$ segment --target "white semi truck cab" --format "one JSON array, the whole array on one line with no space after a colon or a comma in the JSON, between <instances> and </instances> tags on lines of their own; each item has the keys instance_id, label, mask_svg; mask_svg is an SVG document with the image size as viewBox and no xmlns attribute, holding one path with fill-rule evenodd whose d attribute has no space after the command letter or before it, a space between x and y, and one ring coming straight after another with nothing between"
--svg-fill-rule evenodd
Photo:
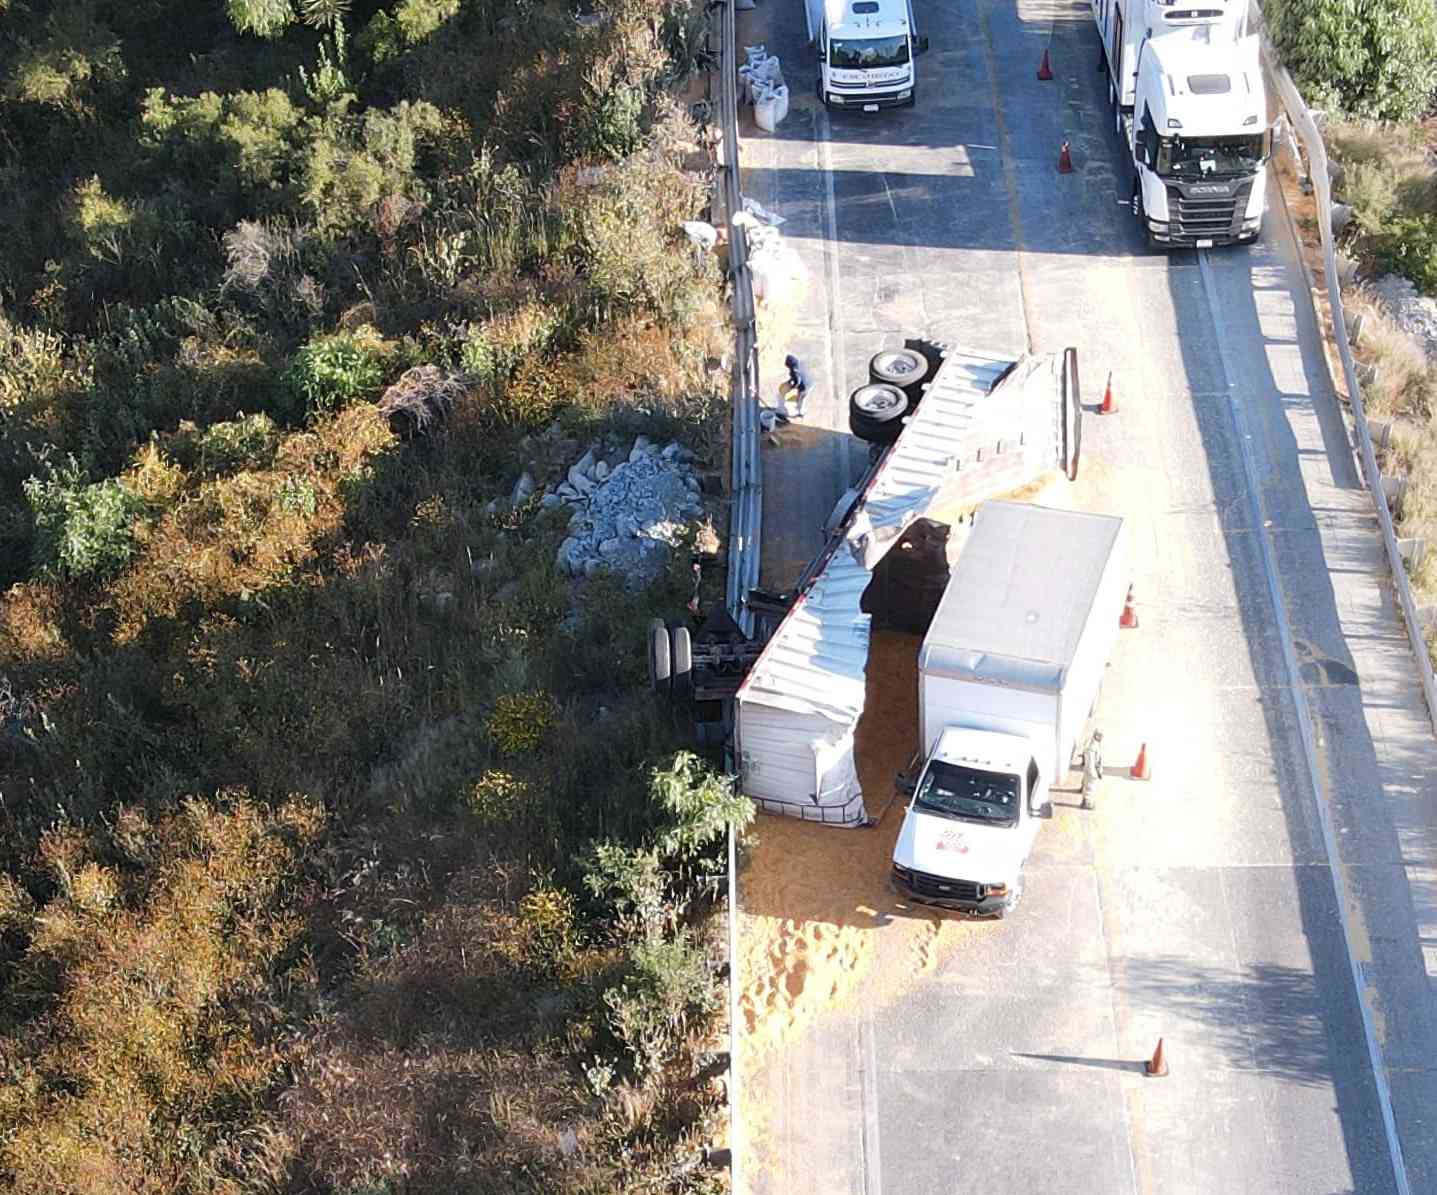
<instances>
[{"instance_id":1,"label":"white semi truck cab","mask_svg":"<svg viewBox=\"0 0 1437 1195\"><path fill-rule=\"evenodd\" d=\"M916 56L927 49L927 39L918 37L911 0L805 0L810 32L818 57L817 93L823 104L872 112L884 107L911 106L916 102Z\"/></svg>"},{"instance_id":2,"label":"white semi truck cab","mask_svg":"<svg viewBox=\"0 0 1437 1195\"><path fill-rule=\"evenodd\" d=\"M1258 57L1258 39L1252 36L1229 46L1166 36L1147 40L1139 49L1134 111L1123 123L1134 166L1133 208L1152 243L1163 246L1199 248L1250 241L1259 236L1265 203L1265 166L1271 150L1267 103Z\"/></svg>"},{"instance_id":3,"label":"white semi truck cab","mask_svg":"<svg viewBox=\"0 0 1437 1195\"><path fill-rule=\"evenodd\" d=\"M893 855L892 878L901 895L922 903L1000 917L1018 903L1023 869L1042 821L1051 815L1050 787L1066 778L1096 706L1103 675L1116 640L1127 588L1121 518L996 501L982 504L919 652L920 764Z\"/></svg>"}]
</instances>

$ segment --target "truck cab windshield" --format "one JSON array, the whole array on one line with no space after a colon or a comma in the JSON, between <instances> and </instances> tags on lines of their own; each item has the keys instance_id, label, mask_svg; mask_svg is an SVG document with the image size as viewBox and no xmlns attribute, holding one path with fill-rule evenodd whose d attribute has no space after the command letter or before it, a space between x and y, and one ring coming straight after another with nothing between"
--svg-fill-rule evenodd
<instances>
[{"instance_id":1,"label":"truck cab windshield","mask_svg":"<svg viewBox=\"0 0 1437 1195\"><path fill-rule=\"evenodd\" d=\"M1261 167L1265 157L1266 135L1258 134L1188 139L1178 136L1159 138L1156 169L1160 176L1188 180L1237 175L1242 176L1253 174Z\"/></svg>"},{"instance_id":2,"label":"truck cab windshield","mask_svg":"<svg viewBox=\"0 0 1437 1195\"><path fill-rule=\"evenodd\" d=\"M834 40L830 43L829 66L842 69L862 69L901 66L911 61L907 35L893 37L840 40Z\"/></svg>"},{"instance_id":3,"label":"truck cab windshield","mask_svg":"<svg viewBox=\"0 0 1437 1195\"><path fill-rule=\"evenodd\" d=\"M916 807L948 816L988 823L1015 824L1018 819L1020 788L1018 776L962 767L934 760L929 766L917 791L915 801Z\"/></svg>"}]
</instances>

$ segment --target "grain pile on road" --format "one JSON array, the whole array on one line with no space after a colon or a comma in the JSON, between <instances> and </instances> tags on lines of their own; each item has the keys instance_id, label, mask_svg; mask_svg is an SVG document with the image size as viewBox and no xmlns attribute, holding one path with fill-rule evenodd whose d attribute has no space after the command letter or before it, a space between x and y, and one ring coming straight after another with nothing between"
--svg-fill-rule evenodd
<instances>
[{"instance_id":1,"label":"grain pile on road","mask_svg":"<svg viewBox=\"0 0 1437 1195\"><path fill-rule=\"evenodd\" d=\"M856 730L856 758L871 816L884 815L876 829L844 829L773 816L762 817L749 836L753 844L740 877L741 1005L746 1061L750 1066L814 1019L853 1000L873 967L881 936L885 940L883 982L895 984L931 968L944 951L975 925L906 904L887 886L893 846L902 819L903 803L895 800L883 811L897 771L906 766L916 749L918 636L876 631L870 649L864 714Z\"/></svg>"}]
</instances>

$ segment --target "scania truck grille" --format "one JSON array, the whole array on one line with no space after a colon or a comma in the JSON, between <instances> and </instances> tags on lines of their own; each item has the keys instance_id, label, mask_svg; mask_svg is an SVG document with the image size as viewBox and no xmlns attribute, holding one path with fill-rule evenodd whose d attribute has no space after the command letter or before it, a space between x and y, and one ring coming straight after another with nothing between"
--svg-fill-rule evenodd
<instances>
[{"instance_id":1,"label":"scania truck grille","mask_svg":"<svg viewBox=\"0 0 1437 1195\"><path fill-rule=\"evenodd\" d=\"M1246 210L1251 183L1237 186L1234 194L1218 196L1185 196L1180 188L1171 185L1167 188L1169 205L1169 233L1174 240L1186 240L1212 238L1227 238L1238 234Z\"/></svg>"}]
</instances>

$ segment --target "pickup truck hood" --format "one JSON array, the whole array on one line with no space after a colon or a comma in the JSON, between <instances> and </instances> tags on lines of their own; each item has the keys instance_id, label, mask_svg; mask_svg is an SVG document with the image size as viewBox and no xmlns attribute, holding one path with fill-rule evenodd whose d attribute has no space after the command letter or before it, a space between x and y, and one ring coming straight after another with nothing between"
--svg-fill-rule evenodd
<instances>
[{"instance_id":1,"label":"pickup truck hood","mask_svg":"<svg viewBox=\"0 0 1437 1195\"><path fill-rule=\"evenodd\" d=\"M1014 883L1025 860L1030 839L1019 826L998 827L947 818L911 809L906 814L894 851L894 863L930 874L983 883Z\"/></svg>"}]
</instances>

